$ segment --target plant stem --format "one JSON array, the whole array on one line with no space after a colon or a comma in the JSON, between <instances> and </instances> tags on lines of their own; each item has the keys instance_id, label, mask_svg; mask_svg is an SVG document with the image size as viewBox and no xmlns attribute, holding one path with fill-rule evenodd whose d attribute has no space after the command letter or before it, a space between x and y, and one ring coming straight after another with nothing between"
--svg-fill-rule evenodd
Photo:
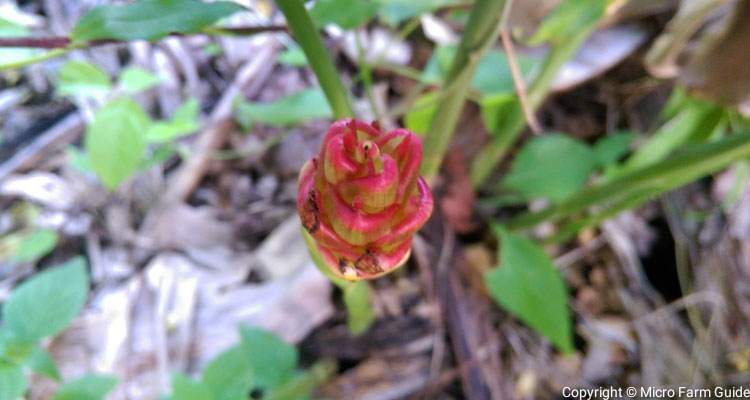
<instances>
[{"instance_id":1,"label":"plant stem","mask_svg":"<svg viewBox=\"0 0 750 400\"><path fill-rule=\"evenodd\" d=\"M288 27L302 49L326 96L336 118L353 117L353 113L346 90L341 82L337 71L321 38L301 0L277 0L277 5L286 18Z\"/></svg>"},{"instance_id":2,"label":"plant stem","mask_svg":"<svg viewBox=\"0 0 750 400\"><path fill-rule=\"evenodd\" d=\"M629 207L634 207L651 197L660 194L717 171L736 161L750 157L750 133L737 133L716 141L689 148L680 153L658 162L630 172L616 178L591 187L558 204L537 212L523 214L510 220L506 225L509 229L520 229L529 228L545 221L557 221L587 210L588 208L598 204L608 204L611 209L626 201ZM647 196L633 196L639 193ZM638 202L632 202L635 197Z\"/></svg>"},{"instance_id":3,"label":"plant stem","mask_svg":"<svg viewBox=\"0 0 750 400\"><path fill-rule=\"evenodd\" d=\"M552 83L561 67L574 55L578 48L596 27L595 21L589 25L581 27L576 34L568 38L563 38L559 41L552 44L548 55L539 74L534 80L528 91L528 104L530 109L535 111L539 107L546 96ZM502 159L507 151L520 135L526 125L523 112L513 113L508 122L495 132L493 132L493 138L490 142L475 158L471 168L471 180L475 188L484 183L496 166Z\"/></svg>"},{"instance_id":4,"label":"plant stem","mask_svg":"<svg viewBox=\"0 0 750 400\"><path fill-rule=\"evenodd\" d=\"M443 88L444 96L442 96L431 122L430 128L424 139L424 154L421 172L428 180L436 175L456 127L475 71L479 61L484 53L496 40L505 0L477 0L473 7L460 43L453 60L451 68L445 81L451 83Z\"/></svg>"}]
</instances>

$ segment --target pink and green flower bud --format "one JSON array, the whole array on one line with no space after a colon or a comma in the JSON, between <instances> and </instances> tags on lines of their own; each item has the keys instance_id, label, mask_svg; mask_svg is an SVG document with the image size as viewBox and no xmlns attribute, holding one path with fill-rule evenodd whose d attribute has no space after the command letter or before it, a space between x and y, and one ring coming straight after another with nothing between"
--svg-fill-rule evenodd
<instances>
[{"instance_id":1,"label":"pink and green flower bud","mask_svg":"<svg viewBox=\"0 0 750 400\"><path fill-rule=\"evenodd\" d=\"M413 236L430 217L433 207L432 195L425 181L418 175L422 154L422 146L419 137L405 129L397 129L387 133L381 132L377 125L372 125L353 119L343 119L332 124L323 141L320 154L305 164L300 173L297 206L304 227L313 239L315 248L310 250L320 254L327 267L336 275L348 280L371 279L392 271L405 263L409 256Z\"/></svg>"}]
</instances>

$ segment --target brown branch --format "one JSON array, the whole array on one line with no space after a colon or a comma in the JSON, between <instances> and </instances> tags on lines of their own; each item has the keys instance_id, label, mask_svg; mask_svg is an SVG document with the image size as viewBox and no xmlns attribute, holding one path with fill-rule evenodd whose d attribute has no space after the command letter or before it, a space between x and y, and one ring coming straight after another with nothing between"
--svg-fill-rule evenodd
<instances>
[{"instance_id":1,"label":"brown branch","mask_svg":"<svg viewBox=\"0 0 750 400\"><path fill-rule=\"evenodd\" d=\"M49 49L66 48L71 45L72 41L69 37L57 36L59 37L0 37L0 48L16 47L19 48L32 48ZM235 27L231 28L216 27L210 32L197 32L200 33L221 34L242 36L268 32L280 32L287 31L287 27L283 25L272 25L268 26ZM96 39L81 44L81 47L87 48L109 44L124 43L128 41L113 39ZM177 33L173 33L167 36L186 36L183 34Z\"/></svg>"},{"instance_id":2,"label":"brown branch","mask_svg":"<svg viewBox=\"0 0 750 400\"><path fill-rule=\"evenodd\" d=\"M500 31L501 40L505 51L513 80L522 110L526 118L528 124L534 134L538 135L543 132L528 99L527 92L524 80L519 68L515 54L513 43L505 26L503 26Z\"/></svg>"}]
</instances>

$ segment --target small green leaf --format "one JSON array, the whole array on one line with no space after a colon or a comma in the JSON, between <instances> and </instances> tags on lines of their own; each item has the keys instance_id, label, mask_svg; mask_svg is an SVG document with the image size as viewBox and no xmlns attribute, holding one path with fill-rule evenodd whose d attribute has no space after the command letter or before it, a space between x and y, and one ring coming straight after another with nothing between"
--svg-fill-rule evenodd
<instances>
[{"instance_id":1,"label":"small green leaf","mask_svg":"<svg viewBox=\"0 0 750 400\"><path fill-rule=\"evenodd\" d=\"M168 121L161 121L153 123L146 133L146 138L149 143L165 143L170 142L182 136L188 135L196 131L199 127L198 121L199 105L198 100L194 98L190 98L175 111L172 118Z\"/></svg>"},{"instance_id":2,"label":"small green leaf","mask_svg":"<svg viewBox=\"0 0 750 400\"><path fill-rule=\"evenodd\" d=\"M286 343L272 333L254 327L242 326L240 330L242 341L242 345L251 364L254 372L254 387L269 389L273 388L291 379L297 366L298 356L296 348Z\"/></svg>"},{"instance_id":3,"label":"small green leaf","mask_svg":"<svg viewBox=\"0 0 750 400\"><path fill-rule=\"evenodd\" d=\"M99 39L116 39L125 41L138 40L155 40L172 33L179 33L184 34L197 32L223 18L243 9L240 5L232 2L222 1L207 3L196 0L141 0L133 3L122 5L103 5L95 8L81 18L73 30L71 37L76 42Z\"/></svg>"},{"instance_id":4,"label":"small green leaf","mask_svg":"<svg viewBox=\"0 0 750 400\"><path fill-rule=\"evenodd\" d=\"M110 78L102 69L95 65L87 62L75 61L67 61L61 68L59 73L58 94L62 95L79 96L104 96L111 88Z\"/></svg>"},{"instance_id":5,"label":"small green leaf","mask_svg":"<svg viewBox=\"0 0 750 400\"><path fill-rule=\"evenodd\" d=\"M132 66L124 69L121 74L119 80L119 85L126 93L133 94L149 89L159 84L160 78L152 73L140 67L132 67Z\"/></svg>"},{"instance_id":6,"label":"small green leaf","mask_svg":"<svg viewBox=\"0 0 750 400\"><path fill-rule=\"evenodd\" d=\"M52 400L104 400L106 395L117 385L117 378L110 376L89 374L65 384L57 391Z\"/></svg>"},{"instance_id":7,"label":"small green leaf","mask_svg":"<svg viewBox=\"0 0 750 400\"><path fill-rule=\"evenodd\" d=\"M0 330L0 359L17 364L21 364L28 363L34 352L36 345L34 340L23 339L19 338L7 329L5 327Z\"/></svg>"},{"instance_id":8,"label":"small green leaf","mask_svg":"<svg viewBox=\"0 0 750 400\"><path fill-rule=\"evenodd\" d=\"M603 16L607 4L607 0L564 0L546 17L533 36L529 39L529 43L535 45L547 41L558 42L574 36L584 27L589 26Z\"/></svg>"},{"instance_id":9,"label":"small green leaf","mask_svg":"<svg viewBox=\"0 0 750 400\"><path fill-rule=\"evenodd\" d=\"M274 389L266 398L269 400L308 399L312 391L319 385L327 380L332 375L336 372L337 366L335 362L328 360L323 360L317 362L306 371L299 373L293 378L282 385Z\"/></svg>"},{"instance_id":10,"label":"small green leaf","mask_svg":"<svg viewBox=\"0 0 750 400\"><path fill-rule=\"evenodd\" d=\"M84 174L95 175L95 173L90 159L87 154L76 147L72 145L66 148L66 155L68 163L77 171Z\"/></svg>"},{"instance_id":11,"label":"small green leaf","mask_svg":"<svg viewBox=\"0 0 750 400\"><path fill-rule=\"evenodd\" d=\"M512 234L496 225L494 229L500 240L500 266L486 273L485 282L494 300L525 323L546 337L561 351L567 353L573 351L572 323L568 303L568 295L562 278L550 259L538 246L526 238Z\"/></svg>"},{"instance_id":12,"label":"small green leaf","mask_svg":"<svg viewBox=\"0 0 750 400\"><path fill-rule=\"evenodd\" d=\"M18 400L25 392L27 388L27 382L26 377L21 366L2 360L0 360L0 400Z\"/></svg>"},{"instance_id":13,"label":"small green leaf","mask_svg":"<svg viewBox=\"0 0 750 400\"><path fill-rule=\"evenodd\" d=\"M38 346L35 346L30 357L27 359L26 363L33 372L46 376L51 379L59 382L61 378L60 373L54 361L47 351Z\"/></svg>"},{"instance_id":14,"label":"small green leaf","mask_svg":"<svg viewBox=\"0 0 750 400\"><path fill-rule=\"evenodd\" d=\"M99 178L106 187L113 191L124 180L133 174L138 168L144 155L146 145L144 134L149 128L150 120L141 107L131 99L121 98L108 103L96 113L94 120L87 128L85 139L85 147L93 168Z\"/></svg>"},{"instance_id":15,"label":"small green leaf","mask_svg":"<svg viewBox=\"0 0 750 400\"><path fill-rule=\"evenodd\" d=\"M597 162L600 167L606 167L614 164L623 156L628 152L631 143L635 136L634 132L624 131L619 131L599 139L595 144L593 148Z\"/></svg>"},{"instance_id":16,"label":"small green leaf","mask_svg":"<svg viewBox=\"0 0 750 400\"><path fill-rule=\"evenodd\" d=\"M82 308L87 297L89 284L85 260L81 257L76 257L62 265L48 269L30 278L15 289L3 306L3 314L5 325L15 336L23 340L34 341L48 336L52 336L65 329Z\"/></svg>"},{"instance_id":17,"label":"small green leaf","mask_svg":"<svg viewBox=\"0 0 750 400\"><path fill-rule=\"evenodd\" d=\"M54 230L46 229L38 229L23 238L19 244L14 257L14 260L18 262L28 262L33 261L49 253L56 245L58 238L57 234Z\"/></svg>"},{"instance_id":18,"label":"small green leaf","mask_svg":"<svg viewBox=\"0 0 750 400\"><path fill-rule=\"evenodd\" d=\"M371 292L369 284L365 281L358 281L349 284L343 288L343 300L348 312L347 323L348 328L352 335L358 335L365 332L371 326L375 319L374 313L370 304Z\"/></svg>"},{"instance_id":19,"label":"small green leaf","mask_svg":"<svg viewBox=\"0 0 750 400\"><path fill-rule=\"evenodd\" d=\"M245 400L253 385L254 371L248 355L245 348L242 344L238 344L221 353L210 362L203 371L202 381L211 391L215 400Z\"/></svg>"},{"instance_id":20,"label":"small green leaf","mask_svg":"<svg viewBox=\"0 0 750 400\"><path fill-rule=\"evenodd\" d=\"M213 400L214 398L208 386L201 382L196 382L189 378L181 374L178 373L173 375L172 380L172 390L173 392L171 400Z\"/></svg>"},{"instance_id":21,"label":"small green leaf","mask_svg":"<svg viewBox=\"0 0 750 400\"><path fill-rule=\"evenodd\" d=\"M345 30L355 29L365 23L374 16L378 9L378 4L369 0L317 0L310 11L310 15L316 25L320 27L330 24L335 24Z\"/></svg>"},{"instance_id":22,"label":"small green leaf","mask_svg":"<svg viewBox=\"0 0 750 400\"><path fill-rule=\"evenodd\" d=\"M404 117L405 127L421 136L427 133L430 128L432 118L437 108L437 93L432 92L421 96L415 101L413 105Z\"/></svg>"},{"instance_id":23,"label":"small green leaf","mask_svg":"<svg viewBox=\"0 0 750 400\"><path fill-rule=\"evenodd\" d=\"M553 133L531 139L521 150L512 163L511 171L503 180L503 185L507 188L518 192L529 198L549 198L555 201L560 201L574 193L583 186L596 166L595 154L587 144L563 134Z\"/></svg>"},{"instance_id":24,"label":"small green leaf","mask_svg":"<svg viewBox=\"0 0 750 400\"><path fill-rule=\"evenodd\" d=\"M283 52L278 56L278 62L282 64L291 66L300 67L308 65L307 59L304 53L301 48L296 44L289 47Z\"/></svg>"},{"instance_id":25,"label":"small green leaf","mask_svg":"<svg viewBox=\"0 0 750 400\"><path fill-rule=\"evenodd\" d=\"M235 117L240 124L247 128L251 127L255 123L262 123L274 126L284 126L293 125L308 120L318 118L332 118L333 114L323 93L319 88L304 90L269 103L239 102L235 108Z\"/></svg>"}]
</instances>

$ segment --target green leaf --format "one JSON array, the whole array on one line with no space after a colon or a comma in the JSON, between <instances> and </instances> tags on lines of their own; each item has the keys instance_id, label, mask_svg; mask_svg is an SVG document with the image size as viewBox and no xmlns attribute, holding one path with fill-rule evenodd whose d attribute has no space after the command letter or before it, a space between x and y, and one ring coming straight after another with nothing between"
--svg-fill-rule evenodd
<instances>
[{"instance_id":1,"label":"green leaf","mask_svg":"<svg viewBox=\"0 0 750 400\"><path fill-rule=\"evenodd\" d=\"M593 147L597 162L600 167L606 167L614 164L629 151L629 147L635 136L634 132L624 131L619 131L599 139Z\"/></svg>"},{"instance_id":2,"label":"green leaf","mask_svg":"<svg viewBox=\"0 0 750 400\"><path fill-rule=\"evenodd\" d=\"M57 92L61 95L80 96L104 96L111 88L111 84L109 76L99 67L91 63L78 61L67 61L61 68L59 74L59 79Z\"/></svg>"},{"instance_id":3,"label":"green leaf","mask_svg":"<svg viewBox=\"0 0 750 400\"><path fill-rule=\"evenodd\" d=\"M343 288L343 300L348 312L347 324L348 328L352 335L358 335L365 332L371 326L375 319L375 315L370 304L371 292L369 284L365 281L358 281L349 284Z\"/></svg>"},{"instance_id":4,"label":"green leaf","mask_svg":"<svg viewBox=\"0 0 750 400\"><path fill-rule=\"evenodd\" d=\"M178 373L173 375L172 380L172 390L173 392L171 400L213 400L214 398L208 386L201 382L196 382L189 378L181 374Z\"/></svg>"},{"instance_id":5,"label":"green leaf","mask_svg":"<svg viewBox=\"0 0 750 400\"><path fill-rule=\"evenodd\" d=\"M128 67L123 70L119 79L119 85L125 93L134 94L149 89L159 84L160 78L152 73L140 67Z\"/></svg>"},{"instance_id":6,"label":"green leaf","mask_svg":"<svg viewBox=\"0 0 750 400\"><path fill-rule=\"evenodd\" d=\"M437 92L432 92L421 96L415 101L413 105L404 117L405 127L410 130L420 135L424 135L430 128L431 121L437 108Z\"/></svg>"},{"instance_id":7,"label":"green leaf","mask_svg":"<svg viewBox=\"0 0 750 400\"><path fill-rule=\"evenodd\" d=\"M138 40L155 40L172 33L188 34L197 32L221 19L243 9L240 5L232 2L222 1L207 3L196 0L141 0L133 3L122 5L103 5L95 8L81 18L73 30L71 38L77 42L99 39L116 39L125 41Z\"/></svg>"},{"instance_id":8,"label":"green leaf","mask_svg":"<svg viewBox=\"0 0 750 400\"><path fill-rule=\"evenodd\" d=\"M25 392L27 388L27 382L26 377L21 366L0 360L0 400L18 400Z\"/></svg>"},{"instance_id":9,"label":"green leaf","mask_svg":"<svg viewBox=\"0 0 750 400\"><path fill-rule=\"evenodd\" d=\"M520 193L528 198L549 198L555 201L560 201L574 193L583 186L596 166L595 154L587 144L566 135L555 133L532 138L521 150L513 161L511 170L503 180L503 186Z\"/></svg>"},{"instance_id":10,"label":"green leaf","mask_svg":"<svg viewBox=\"0 0 750 400\"><path fill-rule=\"evenodd\" d=\"M240 329L242 344L254 372L253 385L264 389L271 389L287 381L293 377L298 361L298 356L296 348L288 344L272 333L254 327L242 326Z\"/></svg>"},{"instance_id":11,"label":"green leaf","mask_svg":"<svg viewBox=\"0 0 750 400\"><path fill-rule=\"evenodd\" d=\"M36 344L34 340L22 339L15 335L4 326L0 331L0 359L17 364L21 364L28 363L33 354L36 347Z\"/></svg>"},{"instance_id":12,"label":"green leaf","mask_svg":"<svg viewBox=\"0 0 750 400\"><path fill-rule=\"evenodd\" d=\"M328 360L323 360L317 362L306 371L298 374L293 378L279 387L274 389L269 395L263 397L269 400L308 399L312 391L319 385L325 381L336 372L337 367L335 362Z\"/></svg>"},{"instance_id":13,"label":"green leaf","mask_svg":"<svg viewBox=\"0 0 750 400\"><path fill-rule=\"evenodd\" d=\"M345 30L355 29L365 23L377 13L378 6L375 2L368 0L317 0L310 11L310 15L316 25L320 27L330 24L335 24Z\"/></svg>"},{"instance_id":14,"label":"green leaf","mask_svg":"<svg viewBox=\"0 0 750 400\"><path fill-rule=\"evenodd\" d=\"M254 370L245 348L242 344L238 344L221 353L208 364L204 370L202 379L204 384L210 389L215 400L245 400L253 385Z\"/></svg>"},{"instance_id":15,"label":"green leaf","mask_svg":"<svg viewBox=\"0 0 750 400\"><path fill-rule=\"evenodd\" d=\"M494 300L525 323L547 338L561 351L567 353L573 351L572 325L566 288L559 272L550 259L538 246L528 239L510 233L496 225L494 229L500 240L500 266L486 273L485 282Z\"/></svg>"},{"instance_id":16,"label":"green leaf","mask_svg":"<svg viewBox=\"0 0 750 400\"><path fill-rule=\"evenodd\" d=\"M472 87L483 95L514 94L515 89L512 76L507 59L504 53L496 50L491 50L486 52L479 62L472 80ZM456 50L456 46L438 46L433 52L422 73L421 79L426 83L439 84L443 82L447 76ZM539 63L536 59L523 56L517 56L517 60L522 76L528 77Z\"/></svg>"},{"instance_id":17,"label":"green leaf","mask_svg":"<svg viewBox=\"0 0 750 400\"><path fill-rule=\"evenodd\" d=\"M153 123L146 133L146 138L149 143L165 143L170 142L182 136L188 135L196 131L199 127L198 121L199 105L198 100L194 98L190 98L175 111L171 120L167 121L161 121Z\"/></svg>"},{"instance_id":18,"label":"green leaf","mask_svg":"<svg viewBox=\"0 0 750 400\"><path fill-rule=\"evenodd\" d=\"M575 36L583 28L589 26L603 16L607 4L607 0L564 0L546 17L533 36L529 39L529 43L535 45L546 41L557 42L563 41Z\"/></svg>"},{"instance_id":19,"label":"green leaf","mask_svg":"<svg viewBox=\"0 0 750 400\"><path fill-rule=\"evenodd\" d=\"M51 379L59 382L61 380L61 376L55 362L47 351L38 346L35 346L30 357L27 359L26 363L32 371L45 376Z\"/></svg>"},{"instance_id":20,"label":"green leaf","mask_svg":"<svg viewBox=\"0 0 750 400\"><path fill-rule=\"evenodd\" d=\"M117 385L117 378L110 376L89 374L72 381L65 384L57 391L52 400L104 400L106 395Z\"/></svg>"},{"instance_id":21,"label":"green leaf","mask_svg":"<svg viewBox=\"0 0 750 400\"><path fill-rule=\"evenodd\" d=\"M278 56L278 62L282 64L291 66L300 67L308 65L307 59L304 53L301 48L297 45L290 46L283 52Z\"/></svg>"},{"instance_id":22,"label":"green leaf","mask_svg":"<svg viewBox=\"0 0 750 400\"><path fill-rule=\"evenodd\" d=\"M28 262L33 261L49 253L56 245L58 238L57 234L54 230L41 228L32 232L27 236L23 238L19 244L13 259L18 262Z\"/></svg>"},{"instance_id":23,"label":"green leaf","mask_svg":"<svg viewBox=\"0 0 750 400\"><path fill-rule=\"evenodd\" d=\"M133 174L141 163L146 147L144 136L150 125L150 120L141 107L131 99L121 98L108 103L96 113L94 120L87 128L85 139L85 148L94 170L99 178L108 189L113 190L124 180Z\"/></svg>"},{"instance_id":24,"label":"green leaf","mask_svg":"<svg viewBox=\"0 0 750 400\"><path fill-rule=\"evenodd\" d=\"M89 282L86 270L86 261L81 257L76 257L62 265L48 269L30 278L15 289L3 306L3 315L5 326L19 339L34 341L48 336L52 336L65 329L82 308L87 297Z\"/></svg>"},{"instance_id":25,"label":"green leaf","mask_svg":"<svg viewBox=\"0 0 750 400\"><path fill-rule=\"evenodd\" d=\"M439 8L460 3L463 0L376 0L380 5L378 13L379 18L385 23L393 27L399 24L403 21L409 18L432 11Z\"/></svg>"},{"instance_id":26,"label":"green leaf","mask_svg":"<svg viewBox=\"0 0 750 400\"><path fill-rule=\"evenodd\" d=\"M333 114L323 93L319 88L304 90L269 103L243 102L237 103L235 109L235 118L243 127L248 128L255 123L262 123L273 126L286 126L317 118L332 118Z\"/></svg>"},{"instance_id":27,"label":"green leaf","mask_svg":"<svg viewBox=\"0 0 750 400\"><path fill-rule=\"evenodd\" d=\"M85 174L95 175L95 173L90 159L87 154L76 147L71 145L66 148L66 154L67 160L71 167L72 167L79 172Z\"/></svg>"}]
</instances>

